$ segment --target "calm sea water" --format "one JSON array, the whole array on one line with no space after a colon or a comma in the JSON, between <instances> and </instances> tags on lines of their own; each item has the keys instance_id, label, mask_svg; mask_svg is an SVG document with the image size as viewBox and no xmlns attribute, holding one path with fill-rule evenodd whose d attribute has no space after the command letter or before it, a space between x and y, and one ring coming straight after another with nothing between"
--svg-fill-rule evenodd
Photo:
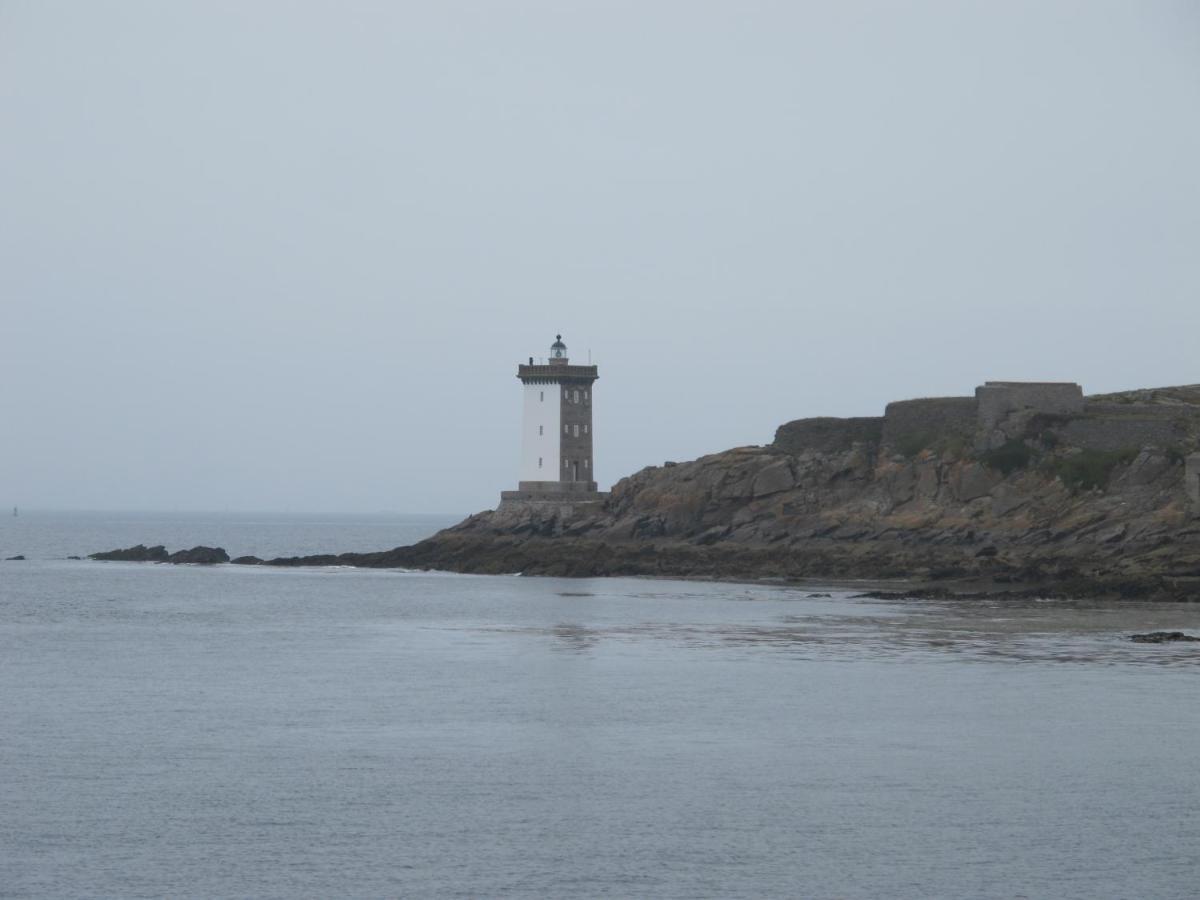
<instances>
[{"instance_id":1,"label":"calm sea water","mask_svg":"<svg viewBox=\"0 0 1200 900\"><path fill-rule=\"evenodd\" d=\"M136 543L221 544L234 553L276 554L389 547L417 539L445 523L436 518L27 515L0 525L0 555L26 554L27 562L0 562L0 897L1193 897L1200 882L1200 654L1190 646L1140 646L1124 640L1131 629L1200 628L1200 607L892 602L853 599L853 591L635 580L567 580L323 569L199 568L65 560L65 556Z\"/></svg>"}]
</instances>

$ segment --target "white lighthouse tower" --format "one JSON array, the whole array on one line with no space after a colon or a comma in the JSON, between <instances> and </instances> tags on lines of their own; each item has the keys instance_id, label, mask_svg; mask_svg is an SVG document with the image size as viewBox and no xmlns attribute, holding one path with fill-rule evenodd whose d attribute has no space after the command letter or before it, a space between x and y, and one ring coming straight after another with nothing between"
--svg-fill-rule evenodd
<instances>
[{"instance_id":1,"label":"white lighthouse tower","mask_svg":"<svg viewBox=\"0 0 1200 900\"><path fill-rule=\"evenodd\" d=\"M523 386L522 436L518 491L503 491L504 500L563 500L582 501L600 499L594 473L593 440L593 386L599 375L596 365L571 365L561 335L557 335L545 364L535 364L531 357L529 363L519 365L517 375Z\"/></svg>"}]
</instances>

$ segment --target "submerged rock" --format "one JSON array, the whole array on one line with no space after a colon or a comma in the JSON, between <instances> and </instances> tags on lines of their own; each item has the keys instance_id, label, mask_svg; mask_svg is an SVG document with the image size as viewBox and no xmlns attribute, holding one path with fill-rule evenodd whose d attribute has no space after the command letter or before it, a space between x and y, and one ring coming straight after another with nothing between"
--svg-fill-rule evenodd
<instances>
[{"instance_id":1,"label":"submerged rock","mask_svg":"<svg viewBox=\"0 0 1200 900\"><path fill-rule=\"evenodd\" d=\"M1149 633L1133 634L1129 639L1134 642L1145 643L1192 642L1200 642L1200 636L1192 636L1180 631L1158 631Z\"/></svg>"},{"instance_id":2,"label":"submerged rock","mask_svg":"<svg viewBox=\"0 0 1200 900\"><path fill-rule=\"evenodd\" d=\"M9 558L5 561L23 561L26 559L24 555L16 555Z\"/></svg>"}]
</instances>

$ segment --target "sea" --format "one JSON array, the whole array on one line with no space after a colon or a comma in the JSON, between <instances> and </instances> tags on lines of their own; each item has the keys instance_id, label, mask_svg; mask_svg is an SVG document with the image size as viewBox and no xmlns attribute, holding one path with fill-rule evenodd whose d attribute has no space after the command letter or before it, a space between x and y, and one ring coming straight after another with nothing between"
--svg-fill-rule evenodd
<instances>
[{"instance_id":1,"label":"sea","mask_svg":"<svg viewBox=\"0 0 1200 900\"><path fill-rule=\"evenodd\" d=\"M1200 629L1200 605L869 599L863 583L784 585L614 578L576 579L390 571L105 563L67 558L143 542L178 549L203 544L260 556L388 548L424 537L459 517L25 512L0 519L0 557L27 557L0 563L0 897L240 898L431 897L492 898L1192 898L1200 891L1200 646L1132 644L1132 631Z\"/></svg>"}]
</instances>

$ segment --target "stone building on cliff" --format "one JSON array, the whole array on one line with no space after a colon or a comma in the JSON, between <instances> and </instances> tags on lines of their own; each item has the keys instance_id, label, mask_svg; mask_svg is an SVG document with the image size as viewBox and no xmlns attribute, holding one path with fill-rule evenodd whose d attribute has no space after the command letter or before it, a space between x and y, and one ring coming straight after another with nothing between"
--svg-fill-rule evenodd
<instances>
[{"instance_id":1,"label":"stone building on cliff","mask_svg":"<svg viewBox=\"0 0 1200 900\"><path fill-rule=\"evenodd\" d=\"M1200 448L1200 386L1150 389L1087 397L1076 383L990 381L976 388L973 396L926 398L888 403L882 417L800 419L779 427L774 445L795 454L809 449L826 452L848 449L854 445L873 446L884 452L909 457L926 448L941 450L951 447L983 454L1033 440L1044 445L1098 453L1128 453L1151 447L1180 458ZM1200 506L1200 452L1187 457L1187 490L1194 503Z\"/></svg>"}]
</instances>

